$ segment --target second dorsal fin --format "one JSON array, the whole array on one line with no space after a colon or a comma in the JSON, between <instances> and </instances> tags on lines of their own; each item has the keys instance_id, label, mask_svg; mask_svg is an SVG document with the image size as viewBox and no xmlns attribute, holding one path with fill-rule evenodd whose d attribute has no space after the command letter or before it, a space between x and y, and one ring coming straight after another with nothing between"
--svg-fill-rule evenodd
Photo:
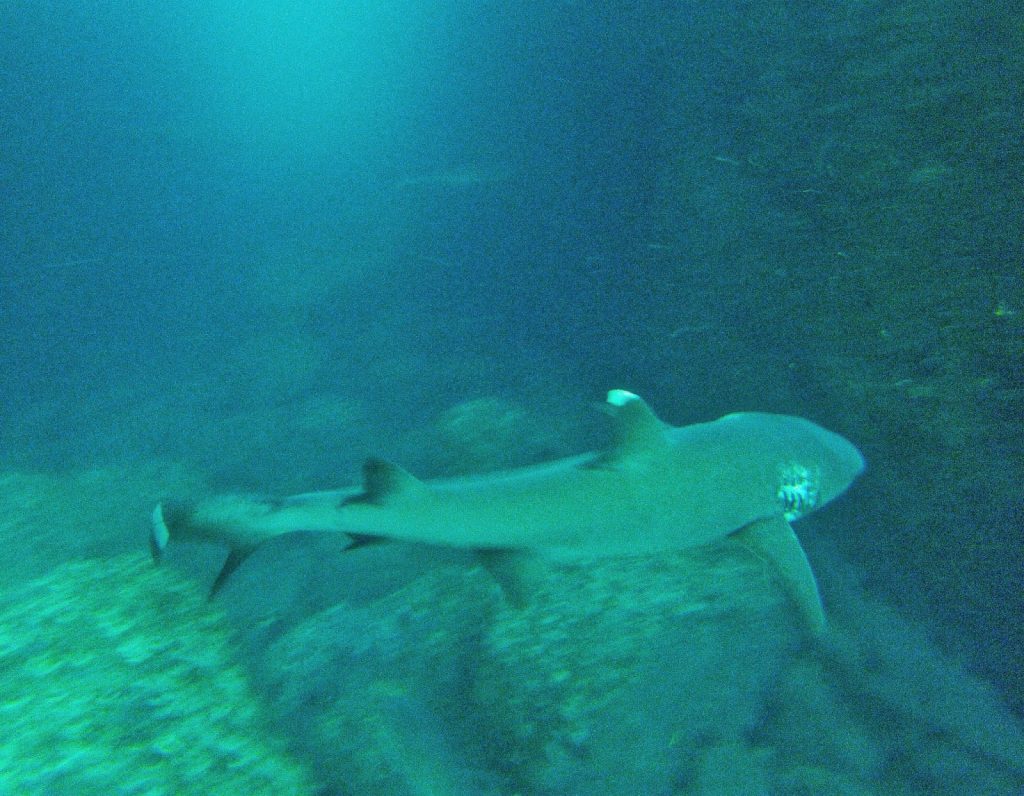
<instances>
[{"instance_id":1,"label":"second dorsal fin","mask_svg":"<svg viewBox=\"0 0 1024 796\"><path fill-rule=\"evenodd\" d=\"M383 505L396 502L421 492L427 488L421 481L399 466L380 458L372 457L364 462L363 468L364 490L361 494L348 499L348 503L356 502Z\"/></svg>"}]
</instances>

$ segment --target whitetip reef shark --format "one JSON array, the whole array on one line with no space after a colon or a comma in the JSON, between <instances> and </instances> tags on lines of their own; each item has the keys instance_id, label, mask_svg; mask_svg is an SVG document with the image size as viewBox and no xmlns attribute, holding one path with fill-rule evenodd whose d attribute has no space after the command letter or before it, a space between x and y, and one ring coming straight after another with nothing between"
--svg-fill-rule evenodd
<instances>
[{"instance_id":1,"label":"whitetip reef shark","mask_svg":"<svg viewBox=\"0 0 1024 796\"><path fill-rule=\"evenodd\" d=\"M474 549L502 583L508 573L507 558L525 554L557 558L654 554L701 546L732 536L772 566L809 632L819 635L825 628L824 612L812 569L790 523L841 495L864 469L864 459L851 442L803 418L765 413L734 413L711 422L675 427L662 422L639 396L624 390L611 390L606 402L614 423L612 443L607 449L508 471L436 481L421 481L394 464L376 458L366 461L362 487L297 495L278 499L238 495L219 496L192 503L159 503L151 515L151 548L157 560L170 539L221 543L231 550L211 593L262 543L274 537L300 531L343 533L353 547L375 541L392 540Z\"/></svg>"}]
</instances>

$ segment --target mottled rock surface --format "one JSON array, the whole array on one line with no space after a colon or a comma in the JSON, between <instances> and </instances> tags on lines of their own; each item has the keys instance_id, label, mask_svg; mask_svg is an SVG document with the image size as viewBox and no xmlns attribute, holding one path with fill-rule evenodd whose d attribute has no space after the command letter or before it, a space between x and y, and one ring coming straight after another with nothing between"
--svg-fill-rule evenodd
<instances>
[{"instance_id":1,"label":"mottled rock surface","mask_svg":"<svg viewBox=\"0 0 1024 796\"><path fill-rule=\"evenodd\" d=\"M174 574L155 569L140 556L89 560L60 565L45 577L0 592L0 794L104 796L111 794L246 794L294 796L312 792L305 771L282 751L235 659L227 626L195 587Z\"/></svg>"}]
</instances>

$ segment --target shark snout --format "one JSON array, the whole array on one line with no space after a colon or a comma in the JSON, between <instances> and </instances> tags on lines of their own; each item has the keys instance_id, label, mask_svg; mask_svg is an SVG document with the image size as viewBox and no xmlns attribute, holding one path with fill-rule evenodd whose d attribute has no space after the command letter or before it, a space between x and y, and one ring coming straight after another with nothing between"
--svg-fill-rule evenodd
<instances>
[{"instance_id":1,"label":"shark snout","mask_svg":"<svg viewBox=\"0 0 1024 796\"><path fill-rule=\"evenodd\" d=\"M833 432L821 429L823 436L823 469L827 476L825 485L826 498L830 500L845 491L865 469L866 461L855 445L840 435Z\"/></svg>"}]
</instances>

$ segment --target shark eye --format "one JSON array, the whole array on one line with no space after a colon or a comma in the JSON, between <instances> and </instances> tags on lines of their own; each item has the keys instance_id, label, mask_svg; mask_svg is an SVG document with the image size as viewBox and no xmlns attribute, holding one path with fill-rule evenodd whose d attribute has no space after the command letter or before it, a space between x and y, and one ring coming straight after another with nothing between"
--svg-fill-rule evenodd
<instances>
[{"instance_id":1,"label":"shark eye","mask_svg":"<svg viewBox=\"0 0 1024 796\"><path fill-rule=\"evenodd\" d=\"M817 472L795 462L782 464L779 470L780 481L776 496L783 510L784 517L788 521L792 521L810 512L817 505L819 497L819 491L818 487L819 479Z\"/></svg>"}]
</instances>

